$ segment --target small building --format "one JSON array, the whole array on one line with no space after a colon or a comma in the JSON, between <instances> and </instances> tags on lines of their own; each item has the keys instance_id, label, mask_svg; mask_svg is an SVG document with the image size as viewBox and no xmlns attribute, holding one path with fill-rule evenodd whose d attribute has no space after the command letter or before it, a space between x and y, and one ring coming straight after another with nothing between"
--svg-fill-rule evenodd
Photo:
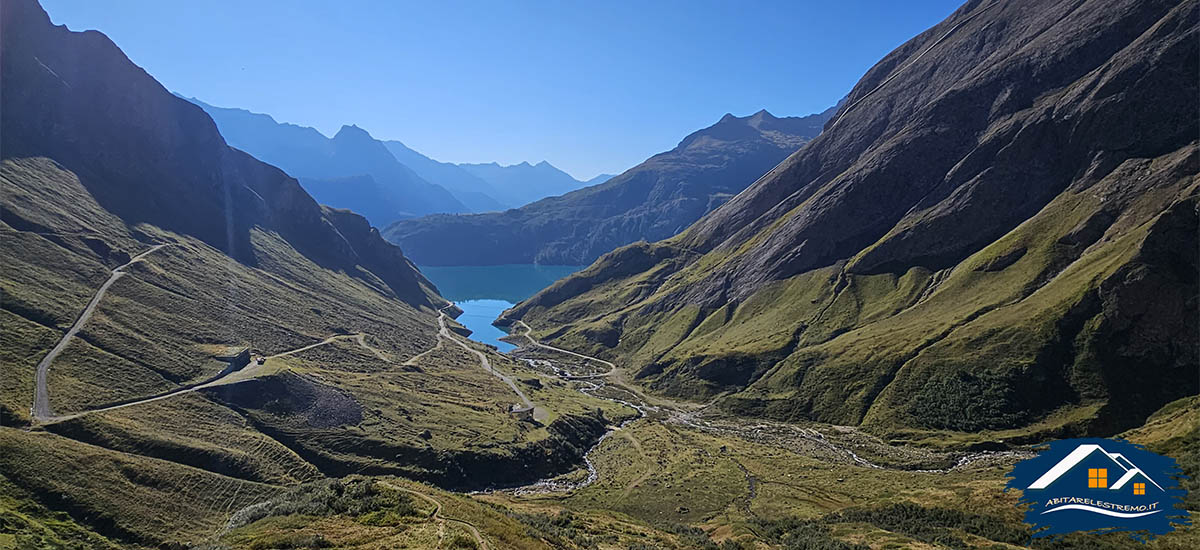
<instances>
[{"instance_id":1,"label":"small building","mask_svg":"<svg viewBox=\"0 0 1200 550\"><path fill-rule=\"evenodd\" d=\"M533 407L524 407L518 404L514 404L510 409L509 414L520 420L526 420L533 421Z\"/></svg>"},{"instance_id":2,"label":"small building","mask_svg":"<svg viewBox=\"0 0 1200 550\"><path fill-rule=\"evenodd\" d=\"M249 347L229 347L224 352L214 355L214 359L229 363L230 370L237 370L247 365L252 361Z\"/></svg>"}]
</instances>

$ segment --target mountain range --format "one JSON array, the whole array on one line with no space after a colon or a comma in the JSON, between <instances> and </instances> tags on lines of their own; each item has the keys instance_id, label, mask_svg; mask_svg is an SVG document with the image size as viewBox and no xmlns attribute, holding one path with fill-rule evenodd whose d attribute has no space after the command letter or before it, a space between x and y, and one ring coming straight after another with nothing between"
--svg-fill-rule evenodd
<instances>
[{"instance_id":1,"label":"mountain range","mask_svg":"<svg viewBox=\"0 0 1200 550\"><path fill-rule=\"evenodd\" d=\"M580 181L545 161L534 164L526 162L505 166L497 163L469 164L459 164L462 169L490 183L504 202L512 207L518 207L548 197L561 195L588 185L588 182Z\"/></svg>"},{"instance_id":2,"label":"mountain range","mask_svg":"<svg viewBox=\"0 0 1200 550\"><path fill-rule=\"evenodd\" d=\"M242 109L216 107L194 98L185 98L205 109L231 145L283 170L297 179L321 203L340 208L349 208L365 216L377 227L385 227L396 220L430 214L502 211L549 196L561 194L607 178L605 174L582 183L544 161L536 165L456 164L436 161L408 147L399 141L378 141L356 125L343 126L333 138L327 138L314 128L279 122L269 115L255 113Z\"/></svg>"},{"instance_id":3,"label":"mountain range","mask_svg":"<svg viewBox=\"0 0 1200 550\"><path fill-rule=\"evenodd\" d=\"M5 328L40 332L71 325L76 307L87 301L92 281L157 243L164 263L190 266L184 271L159 270L145 273L150 281L116 286L130 311L108 314L99 328L84 329L82 355L101 353L124 359L116 369L128 368L155 381L113 390L119 395L158 384L167 389L211 374L204 349L210 345L304 340L307 332L364 322L363 316L409 325L415 338L430 338L429 311L448 304L397 248L382 240L360 215L319 205L287 174L227 145L211 119L199 108L170 94L97 31L76 33L51 25L45 13L32 2L5 2L4 80L23 83L3 94L3 175L5 192L0 207L6 238L4 263L15 275L5 279ZM32 373L23 364L6 377L1 411L6 418L27 422L26 387ZM283 292L315 293L324 312L275 310L263 300ZM209 285L208 277L243 279L255 291L227 300L224 284ZM92 384L109 371L87 370L74 373ZM337 302L361 304L357 312L329 308ZM63 368L60 381L68 383L70 368ZM139 315L157 322L139 325ZM131 341L123 332L140 335Z\"/></svg>"},{"instance_id":4,"label":"mountain range","mask_svg":"<svg viewBox=\"0 0 1200 550\"><path fill-rule=\"evenodd\" d=\"M391 140L383 142L386 147L398 161L414 170L420 176L449 190L472 212L485 212L503 210L511 206L507 203L498 199L505 196L491 183L452 163L440 162L432 159L406 146L400 141Z\"/></svg>"},{"instance_id":5,"label":"mountain range","mask_svg":"<svg viewBox=\"0 0 1200 550\"><path fill-rule=\"evenodd\" d=\"M397 161L385 145L357 126L343 126L331 139L312 128L277 122L269 115L253 113L245 110L215 107L194 99L187 99L205 110L231 145L283 170L297 179L321 203L340 208L351 208L367 217L374 226L383 227L397 219L437 212L467 212L468 208L443 187L428 182L407 166Z\"/></svg>"},{"instance_id":6,"label":"mountain range","mask_svg":"<svg viewBox=\"0 0 1200 550\"><path fill-rule=\"evenodd\" d=\"M1110 434L1139 424L1162 404L1196 392L1198 281L1197 204L1198 16L1196 2L1113 0L1025 2L969 2L940 24L902 45L867 72L821 134L747 189L670 239L621 247L507 312L506 321L523 320L562 347L601 355L625 365L656 392L694 399L715 398L725 411L789 420L813 420L897 432L1008 430L1009 438ZM387 236L419 254L430 254L416 245L417 220L388 228Z\"/></svg>"},{"instance_id":7,"label":"mountain range","mask_svg":"<svg viewBox=\"0 0 1200 550\"><path fill-rule=\"evenodd\" d=\"M741 191L820 132L823 125L834 112L832 108L823 113L804 117L775 117L764 110L744 118L727 114L715 124L685 137L674 149L654 156L627 171L604 182L504 212L468 215L437 215L400 221L383 230L386 238L400 245L421 265L454 265L528 263L582 265L617 247L641 240L659 240L673 235ZM554 170L543 163L536 166L523 165L523 172ZM476 165L467 169L494 171L502 169L495 165Z\"/></svg>"}]
</instances>

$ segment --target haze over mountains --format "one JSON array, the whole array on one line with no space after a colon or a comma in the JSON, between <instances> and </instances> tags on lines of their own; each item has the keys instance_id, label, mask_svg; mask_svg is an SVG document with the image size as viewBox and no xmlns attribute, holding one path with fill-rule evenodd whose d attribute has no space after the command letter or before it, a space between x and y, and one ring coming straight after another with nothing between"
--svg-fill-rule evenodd
<instances>
[{"instance_id":1,"label":"haze over mountains","mask_svg":"<svg viewBox=\"0 0 1200 550\"><path fill-rule=\"evenodd\" d=\"M86 327L81 337L88 343L66 354L109 355L120 363L94 369L57 368L57 383L68 385L73 376L94 385L107 376L148 378L132 387L116 387L88 399L118 399L152 387L171 388L212 374L206 346L303 341L332 327L383 321L407 326L414 345L433 336L428 312L447 304L396 247L385 242L359 215L318 205L290 176L226 144L210 118L199 108L171 95L98 32L75 33L53 25L35 2L4 2L4 81L24 83L3 93L3 227L5 231L5 329L44 333L70 324L94 290L94 279L156 244L168 245L156 253L164 267L144 270L115 288L126 309L107 311L99 327ZM4 418L28 421L29 364L11 364L0 405ZM228 277L254 289L231 301L224 286L210 279ZM323 311L283 307L303 298L281 299L287 293L305 292ZM337 302L357 305L345 311L330 307ZM46 341L27 341L31 353ZM62 405L59 412L72 412L73 405ZM176 271L166 264L191 266Z\"/></svg>"},{"instance_id":2,"label":"haze over mountains","mask_svg":"<svg viewBox=\"0 0 1200 550\"><path fill-rule=\"evenodd\" d=\"M727 411L790 420L807 419L887 430L1007 430L1036 426L1041 435L1108 435L1139 424L1162 404L1196 392L1198 280L1197 205L1198 15L1196 1L1089 0L1081 2L969 2L951 17L895 50L864 76L826 130L751 187L669 240L620 248L506 313L529 323L563 347L593 352L627 365L654 391L700 399L731 392L717 402ZM420 254L425 252L398 235L394 225L387 234Z\"/></svg>"},{"instance_id":3,"label":"haze over mountains","mask_svg":"<svg viewBox=\"0 0 1200 550\"><path fill-rule=\"evenodd\" d=\"M1165 550L1200 547L1200 530L1185 520L1200 507L1200 2L1193 0L973 0L878 61L836 107L805 117L730 114L616 177L579 182L547 163L450 165L347 125L333 137L246 111L213 107L172 95L102 33L57 27L35 0L0 0L0 528L0 548L89 549L457 548L483 550L862 550L882 548L1084 548ZM1004 475L1048 441L1079 436L1123 438L1178 462L1154 480L1181 488L1152 494L1176 529L1169 533L1089 532L1036 540ZM468 338L469 299L517 301L532 291L530 271L570 274L579 266L523 265L592 263L503 313L510 353ZM471 214L535 197L520 208Z\"/></svg>"},{"instance_id":4,"label":"haze over mountains","mask_svg":"<svg viewBox=\"0 0 1200 550\"><path fill-rule=\"evenodd\" d=\"M187 99L202 107L214 120L230 144L282 169L299 180L318 201L335 207L351 209L364 215L377 227L382 228L399 219L435 213L457 213L498 211L519 206L545 197L564 193L587 185L544 161L534 166L525 163L503 167L495 163L458 165L433 160L397 141L381 142L357 126L345 126L332 138L326 138L313 128L277 122L270 116L241 109L216 107L194 98ZM606 179L603 175L589 181L596 182Z\"/></svg>"},{"instance_id":5,"label":"haze over mountains","mask_svg":"<svg viewBox=\"0 0 1200 550\"><path fill-rule=\"evenodd\" d=\"M669 237L732 197L818 134L834 111L832 107L824 113L800 117L777 118L764 110L746 117L725 116L715 124L685 137L674 149L654 156L622 174L595 185L504 212L454 216L437 215L398 222L385 230L383 235L403 248L421 265L464 265L526 263L577 265L588 263L613 248L640 240L657 240ZM553 167L522 165L523 173L538 170L549 172ZM473 169L500 170L494 165L477 165Z\"/></svg>"},{"instance_id":6,"label":"haze over mountains","mask_svg":"<svg viewBox=\"0 0 1200 550\"><path fill-rule=\"evenodd\" d=\"M282 169L297 179L322 203L341 208L350 208L363 214L376 226L383 226L397 219L435 212L464 212L469 210L443 187L429 183L394 158L384 145L356 126L343 126L333 138L327 138L312 128L277 123L272 117L243 110L214 107L190 98L212 117L230 144Z\"/></svg>"},{"instance_id":7,"label":"haze over mountains","mask_svg":"<svg viewBox=\"0 0 1200 550\"><path fill-rule=\"evenodd\" d=\"M391 140L383 143L398 161L412 169L428 181L435 182L449 190L472 212L483 212L503 210L509 207L507 203L503 203L498 199L503 196L499 189L456 164L436 161L425 156L414 150L409 148L399 141Z\"/></svg>"},{"instance_id":8,"label":"haze over mountains","mask_svg":"<svg viewBox=\"0 0 1200 550\"><path fill-rule=\"evenodd\" d=\"M461 168L490 183L497 191L502 201L514 208L539 200L546 197L561 195L592 183L579 181L545 161L532 165L528 162L505 166L496 163L470 164L459 164Z\"/></svg>"}]
</instances>

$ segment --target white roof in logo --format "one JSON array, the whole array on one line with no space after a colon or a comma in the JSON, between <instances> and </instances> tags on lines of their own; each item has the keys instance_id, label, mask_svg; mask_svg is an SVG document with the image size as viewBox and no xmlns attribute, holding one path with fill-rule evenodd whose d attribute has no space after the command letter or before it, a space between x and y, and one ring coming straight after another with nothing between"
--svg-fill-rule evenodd
<instances>
[{"instance_id":1,"label":"white roof in logo","mask_svg":"<svg viewBox=\"0 0 1200 550\"><path fill-rule=\"evenodd\" d=\"M1109 453L1097 444L1081 444L1030 485L1028 489L1044 489L1096 451L1100 452L1108 458L1125 473L1108 489L1118 490L1125 486L1130 480L1139 475L1161 490L1163 488L1129 460L1119 453Z\"/></svg>"}]
</instances>

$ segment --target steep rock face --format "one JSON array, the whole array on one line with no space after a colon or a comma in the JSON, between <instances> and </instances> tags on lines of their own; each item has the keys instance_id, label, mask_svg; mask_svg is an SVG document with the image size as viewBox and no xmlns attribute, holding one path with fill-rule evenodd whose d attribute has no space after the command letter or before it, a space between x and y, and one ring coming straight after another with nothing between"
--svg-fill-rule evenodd
<instances>
[{"instance_id":1,"label":"steep rock face","mask_svg":"<svg viewBox=\"0 0 1200 550\"><path fill-rule=\"evenodd\" d=\"M431 285L425 282L395 247L384 242L365 223L353 224L344 219L358 216L343 212L339 228L292 177L226 144L211 119L200 108L169 93L147 73L130 62L106 36L94 31L75 33L53 25L36 3L21 1L4 3L4 81L22 85L6 86L3 96L3 158L47 157L74 174L101 208L118 216L129 228L143 223L197 238L251 267L257 264L257 253L251 239L251 228L256 226L274 231L320 266L363 276L357 266L371 265L378 276L396 286L380 285L381 291L405 297L414 306L442 302ZM21 213L7 210L6 217L20 218Z\"/></svg>"},{"instance_id":2,"label":"steep rock face","mask_svg":"<svg viewBox=\"0 0 1200 550\"><path fill-rule=\"evenodd\" d=\"M1195 1L1088 0L1083 2L969 2L944 21L889 54L865 75L823 133L751 187L671 240L642 246L658 260L634 273L612 273L623 249L512 309L506 317L523 319L561 342L621 359L658 390L694 398L732 390L722 406L747 413L893 428L908 427L972 431L1036 426L1051 433L1111 433L1135 425L1170 399L1195 392L1197 284L1196 184L1197 6Z\"/></svg>"},{"instance_id":3,"label":"steep rock face","mask_svg":"<svg viewBox=\"0 0 1200 550\"><path fill-rule=\"evenodd\" d=\"M673 150L662 153L603 183L504 212L467 216L434 216L398 222L384 231L385 237L401 245L419 264L456 265L522 263L566 264L575 265L590 262L616 247L642 240L658 240L671 236L723 203L820 132L822 124L832 115L833 109L815 116L777 118L764 111L745 117L724 116L717 124L689 135Z\"/></svg>"},{"instance_id":4,"label":"steep rock face","mask_svg":"<svg viewBox=\"0 0 1200 550\"><path fill-rule=\"evenodd\" d=\"M203 109L216 123L222 135L231 145L283 170L300 181L313 196L322 203L363 213L376 227L384 227L397 219L440 212L465 212L470 211L445 188L425 180L395 158L385 145L357 126L343 126L333 138L327 138L312 128L277 122L270 116L240 109L216 107L193 98L188 100Z\"/></svg>"}]
</instances>

